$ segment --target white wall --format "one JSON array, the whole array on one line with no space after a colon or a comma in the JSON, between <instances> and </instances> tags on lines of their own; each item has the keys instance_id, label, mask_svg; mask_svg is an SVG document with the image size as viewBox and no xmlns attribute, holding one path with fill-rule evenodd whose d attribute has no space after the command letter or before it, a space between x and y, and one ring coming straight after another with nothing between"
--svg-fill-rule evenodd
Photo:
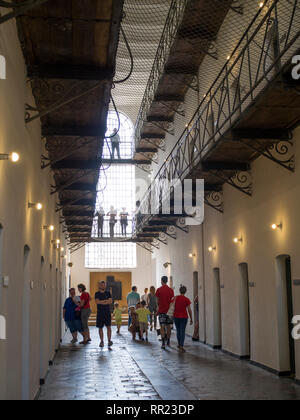
<instances>
[{"instance_id":1,"label":"white wall","mask_svg":"<svg viewBox=\"0 0 300 420\"><path fill-rule=\"evenodd\" d=\"M45 377L49 362L53 357L60 341L60 315L57 310L65 280L65 263L51 243L52 239L60 238L59 216L55 211L55 203L56 197L50 196L50 185L52 181L50 172L41 170L41 154L44 149L39 121L26 126L24 119L24 103L34 104L29 85L26 81L26 71L14 20L0 26L0 54L6 58L7 70L7 80L0 80L0 153L18 152L22 158L17 165L6 161L0 161L0 223L3 227L2 238L0 276L0 313L6 317L7 325L7 341L0 341L0 399L18 399L22 398L32 399L38 391L40 378ZM33 202L41 201L45 207L40 213L28 208L28 201ZM30 248L27 271L27 276L24 271L24 245ZM43 230L43 225L54 224L55 233ZM40 317L41 302L46 303L43 321ZM9 287L3 288L3 276L9 276ZM27 382L22 377L22 371L30 373ZM23 334L22 328L27 323L28 334ZM43 271L41 261L42 255L45 261ZM22 370L22 359L27 361ZM61 275L62 281L56 281ZM26 312L29 316L26 322Z\"/></svg>"},{"instance_id":2,"label":"white wall","mask_svg":"<svg viewBox=\"0 0 300 420\"><path fill-rule=\"evenodd\" d=\"M250 287L251 339L251 360L278 371L284 371L279 352L283 337L279 336L278 309L277 305L278 291L276 281L276 258L281 255L291 255L293 280L300 278L300 268L298 252L300 245L300 226L299 222L300 206L300 169L298 165L295 173L291 173L285 169L264 158L259 158L253 165L253 197L250 198L229 186L224 187L225 212L223 216L210 208L205 207L204 242L202 242L201 227L191 228L189 235L179 232L177 241L169 241L169 245L156 252L153 258L157 279L166 274L173 276L176 290L182 282L188 287L188 297L192 298L193 288L193 272L198 270L200 283L199 294L202 298L199 311L203 312L203 284L206 291L206 325L207 333L206 340L208 344L215 345L214 338L213 299L213 268L219 268L221 276L222 316L222 348L238 355L242 355L240 331L240 318L239 305L241 276L239 270L239 264L248 262L250 283L255 283L255 287ZM294 315L300 314L300 288L293 285ZM298 162L300 154L300 128L294 133L296 157ZM296 342L297 378L300 378L300 343ZM274 232L271 228L272 223L283 223L283 229ZM243 237L243 243L236 245L232 240L236 237ZM201 257L204 248L204 285L202 276L203 268ZM167 271L163 267L164 262L173 263ZM216 251L211 254L208 250L209 246L216 246ZM188 253L195 253L196 257L191 260ZM202 339L205 333L201 331Z\"/></svg>"},{"instance_id":3,"label":"white wall","mask_svg":"<svg viewBox=\"0 0 300 420\"><path fill-rule=\"evenodd\" d=\"M90 289L90 272L132 272L132 285L137 286L140 293L143 292L145 287L149 288L152 284L152 273L151 254L147 251L137 246L137 268L131 270L123 269L119 270L114 268L102 270L97 269L93 270L85 268L85 246L78 251L71 255L70 260L73 264L71 271L72 286L75 287L79 284L82 283L86 285L88 290Z\"/></svg>"}]
</instances>

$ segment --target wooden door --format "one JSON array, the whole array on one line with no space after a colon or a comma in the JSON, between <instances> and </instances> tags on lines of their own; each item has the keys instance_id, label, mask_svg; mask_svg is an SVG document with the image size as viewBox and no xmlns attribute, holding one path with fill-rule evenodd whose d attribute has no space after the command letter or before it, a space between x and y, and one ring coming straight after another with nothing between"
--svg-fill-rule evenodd
<instances>
[{"instance_id":1,"label":"wooden door","mask_svg":"<svg viewBox=\"0 0 300 420\"><path fill-rule=\"evenodd\" d=\"M122 282L122 300L118 302L120 306L120 309L127 307L127 296L130 292L132 287L132 272L91 272L90 275L90 293L92 298L91 307L93 314L96 314L97 309L94 298L95 294L98 290L98 283L102 281L107 281L107 277L114 277L116 282Z\"/></svg>"}]
</instances>

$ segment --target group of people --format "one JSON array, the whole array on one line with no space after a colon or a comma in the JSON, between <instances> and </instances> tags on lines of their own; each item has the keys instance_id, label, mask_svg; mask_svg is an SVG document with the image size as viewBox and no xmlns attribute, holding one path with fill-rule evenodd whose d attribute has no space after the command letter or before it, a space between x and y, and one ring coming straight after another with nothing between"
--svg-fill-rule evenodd
<instances>
[{"instance_id":1,"label":"group of people","mask_svg":"<svg viewBox=\"0 0 300 420\"><path fill-rule=\"evenodd\" d=\"M96 212L95 216L97 219L97 230L99 238L103 238L104 234L104 228L105 216L109 217L109 226L110 236L112 239L115 235L115 227L118 222L118 212L112 205L110 210L107 214L103 207L102 207ZM126 209L127 208L122 208L122 210L119 214L119 218L121 227L121 232L122 236L127 237L127 229L129 221L128 220L129 214Z\"/></svg>"},{"instance_id":2,"label":"group of people","mask_svg":"<svg viewBox=\"0 0 300 420\"><path fill-rule=\"evenodd\" d=\"M148 342L148 333L149 323L151 331L155 329L161 337L162 345L162 349L166 349L166 346L170 346L171 333L174 323L177 331L178 347L180 351L185 352L184 346L188 319L190 319L190 324L193 325L193 317L191 307L192 302L186 297L187 289L185 286L180 286L179 295L175 296L173 289L168 286L168 277L164 276L161 281L161 287L157 289L153 286L150 289L150 293L146 288L143 296L139 295L135 286L127 297L129 319L128 324L128 328L134 341L138 335L140 340ZM89 326L89 318L91 314L91 296L87 293L86 288L83 284L79 284L78 289L80 296L76 296L76 291L74 288L70 289L70 296L66 301L63 310L64 319L72 335L72 344L78 343L78 332L84 337L80 344L85 345L91 342ZM100 348L104 348L104 326L107 330L108 345L109 349L113 344L112 339L112 317L113 315L117 326L117 333L120 334L122 323L122 311L119 307L119 303L114 303L114 310L112 314L111 306L113 302L111 294L107 289L107 285L105 281L99 282L99 290L95 295L95 302L97 306L97 321L96 325L99 330L100 342ZM157 331L157 320L159 320L160 327Z\"/></svg>"},{"instance_id":3,"label":"group of people","mask_svg":"<svg viewBox=\"0 0 300 420\"><path fill-rule=\"evenodd\" d=\"M150 329L157 328L157 317L159 320L160 328L159 335L161 335L162 347L164 349L170 345L171 334L174 323L177 331L178 346L181 351L185 352L184 345L188 320L190 317L190 324L193 325L193 317L191 307L192 302L186 297L187 289L185 286L180 286L179 295L175 296L173 289L168 286L168 277L164 276L161 281L161 287L156 290L153 285L150 289L150 294L146 288L145 293L141 298L137 292L137 288L133 286L132 291L127 298L129 310L129 330L132 334L134 341L138 333L140 339L144 341L144 332L146 335L146 341L148 341L148 323L150 323Z\"/></svg>"}]
</instances>

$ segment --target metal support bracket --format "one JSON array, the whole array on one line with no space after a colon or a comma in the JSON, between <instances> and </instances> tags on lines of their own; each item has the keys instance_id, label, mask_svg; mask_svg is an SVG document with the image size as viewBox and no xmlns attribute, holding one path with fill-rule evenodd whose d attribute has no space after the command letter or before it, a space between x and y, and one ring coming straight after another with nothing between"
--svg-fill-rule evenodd
<instances>
[{"instance_id":1,"label":"metal support bracket","mask_svg":"<svg viewBox=\"0 0 300 420\"><path fill-rule=\"evenodd\" d=\"M208 206L212 208L221 213L224 213L224 201L223 192L221 191L212 191L210 192L205 194L204 203Z\"/></svg>"},{"instance_id":2,"label":"metal support bracket","mask_svg":"<svg viewBox=\"0 0 300 420\"><path fill-rule=\"evenodd\" d=\"M252 175L250 170L248 171L237 172L236 174L230 177L226 176L224 172L219 170L215 171L211 170L212 175L214 176L220 180L230 185L239 191L251 197L252 195L253 190Z\"/></svg>"},{"instance_id":3,"label":"metal support bracket","mask_svg":"<svg viewBox=\"0 0 300 420\"><path fill-rule=\"evenodd\" d=\"M267 149L263 148L259 141L252 139L250 143L246 141L242 140L237 140L247 147L253 151L264 157L285 168L291 172L295 172L295 154L293 148L294 144L293 141L289 140L277 142Z\"/></svg>"}]
</instances>

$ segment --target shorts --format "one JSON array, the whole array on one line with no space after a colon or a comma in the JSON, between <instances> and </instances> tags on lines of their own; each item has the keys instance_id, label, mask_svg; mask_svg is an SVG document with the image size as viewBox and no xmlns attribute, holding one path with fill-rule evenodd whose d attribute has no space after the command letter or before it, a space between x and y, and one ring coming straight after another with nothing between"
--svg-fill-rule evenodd
<instances>
[{"instance_id":1,"label":"shorts","mask_svg":"<svg viewBox=\"0 0 300 420\"><path fill-rule=\"evenodd\" d=\"M80 320L75 320L71 321L66 321L66 324L72 334L76 333L77 332L83 332L83 329L82 324Z\"/></svg>"},{"instance_id":2,"label":"shorts","mask_svg":"<svg viewBox=\"0 0 300 420\"><path fill-rule=\"evenodd\" d=\"M159 314L159 322L161 326L166 325L173 325L174 322L172 318L171 318L166 314Z\"/></svg>"},{"instance_id":3,"label":"shorts","mask_svg":"<svg viewBox=\"0 0 300 420\"><path fill-rule=\"evenodd\" d=\"M148 323L139 322L140 328L140 330L144 332L148 331Z\"/></svg>"},{"instance_id":4,"label":"shorts","mask_svg":"<svg viewBox=\"0 0 300 420\"><path fill-rule=\"evenodd\" d=\"M86 309L82 309L81 312L81 321L84 333L85 332L87 332L89 328L88 321L89 323L89 318L92 312L90 308Z\"/></svg>"},{"instance_id":5,"label":"shorts","mask_svg":"<svg viewBox=\"0 0 300 420\"><path fill-rule=\"evenodd\" d=\"M112 318L110 312L109 314L105 314L99 313L97 315L97 321L96 325L98 329L102 329L105 327L103 326L110 327L111 327L112 323Z\"/></svg>"}]
</instances>

